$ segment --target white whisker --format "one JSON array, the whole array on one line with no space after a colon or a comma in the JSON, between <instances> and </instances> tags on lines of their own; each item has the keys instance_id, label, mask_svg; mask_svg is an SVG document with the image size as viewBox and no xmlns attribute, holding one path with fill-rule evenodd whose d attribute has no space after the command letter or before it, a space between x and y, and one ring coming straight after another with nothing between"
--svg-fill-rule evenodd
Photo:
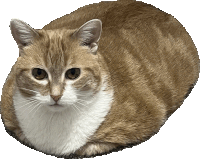
<instances>
[{"instance_id":1,"label":"white whisker","mask_svg":"<svg viewBox=\"0 0 200 159\"><path fill-rule=\"evenodd\" d=\"M33 109L29 112L28 113L27 115L31 114L31 113L36 107L36 111L34 112L36 112L41 105L40 104L39 102L37 105L35 105ZM28 128L29 126L29 125L31 121L32 120L30 120L27 126ZM34 115L31 116L34 117ZM35 114L36 113L34 113L34 114Z\"/></svg>"},{"instance_id":2,"label":"white whisker","mask_svg":"<svg viewBox=\"0 0 200 159\"><path fill-rule=\"evenodd\" d=\"M28 112L28 115L39 105L41 104L39 103L33 107L33 110L32 108L30 112Z\"/></svg>"},{"instance_id":3,"label":"white whisker","mask_svg":"<svg viewBox=\"0 0 200 159\"><path fill-rule=\"evenodd\" d=\"M38 107L32 116L34 116L39 109L39 108L43 107L42 106L40 102Z\"/></svg>"},{"instance_id":4,"label":"white whisker","mask_svg":"<svg viewBox=\"0 0 200 159\"><path fill-rule=\"evenodd\" d=\"M85 102L82 104L87 104L88 105L94 102L94 100L88 101L79 99L77 100L81 102L79 103Z\"/></svg>"},{"instance_id":5,"label":"white whisker","mask_svg":"<svg viewBox=\"0 0 200 159\"><path fill-rule=\"evenodd\" d=\"M76 93L77 96L85 97L89 97L86 95L84 95Z\"/></svg>"},{"instance_id":6,"label":"white whisker","mask_svg":"<svg viewBox=\"0 0 200 159\"><path fill-rule=\"evenodd\" d=\"M76 95L82 97L80 98L84 98L85 97L90 99L91 100L96 99L98 97L96 96L91 96L91 97L87 95L81 95L77 93L76 94Z\"/></svg>"},{"instance_id":7,"label":"white whisker","mask_svg":"<svg viewBox=\"0 0 200 159\"><path fill-rule=\"evenodd\" d=\"M27 110L36 104L37 104L37 102L33 102L31 105L27 106L21 114L22 114Z\"/></svg>"},{"instance_id":8,"label":"white whisker","mask_svg":"<svg viewBox=\"0 0 200 159\"><path fill-rule=\"evenodd\" d=\"M30 107L26 105L31 104L37 103L37 101L29 101L31 102L27 102L24 106L23 104L22 106L15 109L16 110L18 110L27 106L28 107ZM19 103L16 104L22 104L23 102L19 102ZM24 104L25 102L24 100Z\"/></svg>"},{"instance_id":9,"label":"white whisker","mask_svg":"<svg viewBox=\"0 0 200 159\"><path fill-rule=\"evenodd\" d=\"M82 111L80 107L77 106L77 105L73 104L75 106L75 108L77 108L81 114L84 114L85 116L90 116L93 120L96 120L90 115L86 113L84 111ZM87 106L86 107L87 107ZM81 110L81 111L80 110Z\"/></svg>"},{"instance_id":10,"label":"white whisker","mask_svg":"<svg viewBox=\"0 0 200 159\"><path fill-rule=\"evenodd\" d=\"M46 113L46 112L45 110L43 114L42 112L39 118L43 117Z\"/></svg>"},{"instance_id":11,"label":"white whisker","mask_svg":"<svg viewBox=\"0 0 200 159\"><path fill-rule=\"evenodd\" d=\"M18 104L23 103L27 103L27 101L30 102L35 101L39 101L33 98L28 98L27 100L23 100L19 102L18 103Z\"/></svg>"},{"instance_id":12,"label":"white whisker","mask_svg":"<svg viewBox=\"0 0 200 159\"><path fill-rule=\"evenodd\" d=\"M76 94L77 96L84 97L88 97L85 95L81 95L77 93Z\"/></svg>"},{"instance_id":13,"label":"white whisker","mask_svg":"<svg viewBox=\"0 0 200 159\"><path fill-rule=\"evenodd\" d=\"M82 105L85 106L84 104L77 101L77 103Z\"/></svg>"},{"instance_id":14,"label":"white whisker","mask_svg":"<svg viewBox=\"0 0 200 159\"><path fill-rule=\"evenodd\" d=\"M29 91L33 92L37 94L40 92L32 90L22 87L17 87L20 89Z\"/></svg>"},{"instance_id":15,"label":"white whisker","mask_svg":"<svg viewBox=\"0 0 200 159\"><path fill-rule=\"evenodd\" d=\"M72 107L77 109L77 111L79 115L82 114L81 112L75 104L74 103Z\"/></svg>"},{"instance_id":16,"label":"white whisker","mask_svg":"<svg viewBox=\"0 0 200 159\"><path fill-rule=\"evenodd\" d=\"M77 102L79 101L76 102L84 107L89 108L88 104L92 103L92 102L85 104L81 102Z\"/></svg>"},{"instance_id":17,"label":"white whisker","mask_svg":"<svg viewBox=\"0 0 200 159\"><path fill-rule=\"evenodd\" d=\"M75 108L74 107L74 103L72 106L72 109L76 112Z\"/></svg>"},{"instance_id":18,"label":"white whisker","mask_svg":"<svg viewBox=\"0 0 200 159\"><path fill-rule=\"evenodd\" d=\"M89 96L87 94L89 93L90 95L90 92L86 92L82 91L81 92L81 94L77 93L78 92L80 92L80 91L76 91L76 96L77 95L82 96Z\"/></svg>"},{"instance_id":19,"label":"white whisker","mask_svg":"<svg viewBox=\"0 0 200 159\"><path fill-rule=\"evenodd\" d=\"M88 101L80 99L77 100L82 101L86 103L88 102Z\"/></svg>"}]
</instances>

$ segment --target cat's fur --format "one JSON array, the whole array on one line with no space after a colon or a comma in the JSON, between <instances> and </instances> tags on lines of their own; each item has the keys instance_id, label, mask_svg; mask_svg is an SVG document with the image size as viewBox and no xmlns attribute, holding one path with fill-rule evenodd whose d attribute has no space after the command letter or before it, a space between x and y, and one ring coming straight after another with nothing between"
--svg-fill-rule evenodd
<instances>
[{"instance_id":1,"label":"cat's fur","mask_svg":"<svg viewBox=\"0 0 200 159\"><path fill-rule=\"evenodd\" d=\"M10 23L13 36L19 46L20 56L10 73L3 88L1 108L1 113L6 129L15 133L18 139L47 154L64 155L74 154L85 157L102 154L128 146L140 143L148 139L157 132L171 114L181 105L191 86L195 84L199 76L199 59L195 45L183 26L172 16L150 5L140 2L127 0L115 2L103 2L86 6L70 14L53 21L40 30L33 30L21 21L14 20ZM50 104L52 100L49 95L61 95L68 104L78 98L83 100L82 106L77 104L79 110L75 110L70 107L61 111L55 112L55 110L48 111L46 107L41 107L34 110L35 104L29 111L24 107L20 110L21 105L31 98ZM37 66L42 67L50 74L49 81L38 81L31 77L31 69ZM80 78L74 81L64 80L63 74L70 67L78 67L82 69ZM91 19L98 19L87 28L89 33L84 34L80 27ZM102 21L102 32L100 30ZM80 97L76 96L77 91Z\"/></svg>"}]
</instances>

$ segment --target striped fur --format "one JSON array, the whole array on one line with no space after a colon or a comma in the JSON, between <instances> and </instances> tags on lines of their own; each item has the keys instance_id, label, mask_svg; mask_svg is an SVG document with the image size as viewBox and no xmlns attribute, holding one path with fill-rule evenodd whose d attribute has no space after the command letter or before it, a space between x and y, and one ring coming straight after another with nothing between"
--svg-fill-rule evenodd
<instances>
[{"instance_id":1,"label":"striped fur","mask_svg":"<svg viewBox=\"0 0 200 159\"><path fill-rule=\"evenodd\" d=\"M13 97L17 88L22 87L39 91L42 96L46 96L54 92L55 88L62 95L67 84L64 82L63 72L72 67L79 67L83 70L80 78L75 81L71 86L75 89L86 91L91 91L94 96L101 90L104 77L106 77L106 86L105 91L109 94L113 92L112 99L104 119L97 127L93 133L89 135L87 139L81 147L77 147L66 154L62 152L62 155L67 155L71 152L80 156L93 156L106 153L132 145L140 143L148 139L157 132L171 114L180 107L191 86L196 82L199 76L199 58L194 44L191 38L184 28L173 16L162 11L150 5L140 2L125 0L126 1L108 2L101 2L83 7L74 12L69 15L64 16L53 21L42 29L37 31L38 36L33 36L33 40L30 45L23 47L21 54L8 77L3 89L2 101L1 105L2 117L7 128L12 131L21 129L20 120L16 117L13 105ZM78 38L73 38L73 34L84 24L93 19L99 19L102 23L102 32L98 45L97 53L93 54L89 46L80 45ZM30 70L36 66L44 68L51 76L47 83L39 83L30 76ZM21 89L21 97L29 98L35 95ZM83 86L87 80L88 84L84 87ZM52 153L47 151L41 150L46 153Z\"/></svg>"}]
</instances>

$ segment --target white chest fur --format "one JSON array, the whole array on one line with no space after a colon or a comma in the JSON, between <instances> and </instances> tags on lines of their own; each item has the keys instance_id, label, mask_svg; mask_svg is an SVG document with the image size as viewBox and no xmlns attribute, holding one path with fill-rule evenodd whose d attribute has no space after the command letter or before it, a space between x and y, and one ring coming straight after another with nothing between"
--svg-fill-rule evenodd
<instances>
[{"instance_id":1,"label":"white chest fur","mask_svg":"<svg viewBox=\"0 0 200 159\"><path fill-rule=\"evenodd\" d=\"M21 129L26 137L38 150L52 154L61 155L73 153L87 142L89 137L94 134L97 129L104 120L106 116L110 109L112 100L112 93L107 93L109 92L104 91L105 87L102 88L97 95L94 101L89 104L82 107L80 111L71 108L63 110L62 112L55 112L49 111L44 107L38 107L38 111L33 111L27 110L28 105L22 108L22 101L26 103L26 99L17 91L14 97L14 105L17 117L19 121Z\"/></svg>"}]
</instances>

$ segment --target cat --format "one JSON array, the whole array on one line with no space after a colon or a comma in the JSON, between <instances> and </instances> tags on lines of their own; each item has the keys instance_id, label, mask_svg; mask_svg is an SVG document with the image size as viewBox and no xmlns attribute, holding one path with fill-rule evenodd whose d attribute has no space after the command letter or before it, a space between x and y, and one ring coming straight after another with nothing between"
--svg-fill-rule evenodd
<instances>
[{"instance_id":1,"label":"cat","mask_svg":"<svg viewBox=\"0 0 200 159\"><path fill-rule=\"evenodd\" d=\"M181 24L172 16L150 5L141 2L125 0L114 2L103 2L86 6L70 14L53 21L42 29L35 30L21 20L13 19L10 24L11 32L19 48L19 56L9 75L3 88L1 100L1 109L2 119L7 130L14 135L19 141L44 153L67 158L76 156L83 157L90 157L107 153L135 145L147 140L156 133L174 111L180 106L199 77L199 59L196 48L189 35Z\"/></svg>"}]
</instances>

